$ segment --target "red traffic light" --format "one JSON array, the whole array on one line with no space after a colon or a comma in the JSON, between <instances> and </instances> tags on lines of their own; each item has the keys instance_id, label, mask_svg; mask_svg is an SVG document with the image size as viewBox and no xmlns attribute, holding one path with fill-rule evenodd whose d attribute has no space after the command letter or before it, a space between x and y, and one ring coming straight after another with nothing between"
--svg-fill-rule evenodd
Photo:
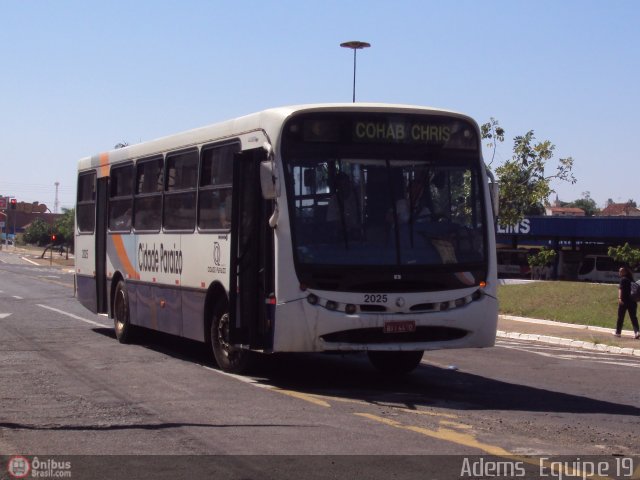
<instances>
[{"instance_id":1,"label":"red traffic light","mask_svg":"<svg viewBox=\"0 0 640 480\"><path fill-rule=\"evenodd\" d=\"M51 237L52 242L55 242L56 238L56 234L52 234Z\"/></svg>"},{"instance_id":2,"label":"red traffic light","mask_svg":"<svg viewBox=\"0 0 640 480\"><path fill-rule=\"evenodd\" d=\"M13 210L15 210L17 205L17 200L15 198L11 198L10 201L10 208Z\"/></svg>"}]
</instances>

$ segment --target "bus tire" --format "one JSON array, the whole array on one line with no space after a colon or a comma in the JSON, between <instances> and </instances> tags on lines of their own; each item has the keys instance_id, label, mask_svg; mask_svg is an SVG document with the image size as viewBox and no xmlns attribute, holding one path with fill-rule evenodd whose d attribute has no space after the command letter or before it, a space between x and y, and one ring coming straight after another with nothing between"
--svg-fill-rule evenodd
<instances>
[{"instance_id":1,"label":"bus tire","mask_svg":"<svg viewBox=\"0 0 640 480\"><path fill-rule=\"evenodd\" d=\"M374 367L381 372L387 374L406 374L412 371L419 365L424 353L423 351L367 351L369 360Z\"/></svg>"},{"instance_id":2,"label":"bus tire","mask_svg":"<svg viewBox=\"0 0 640 480\"><path fill-rule=\"evenodd\" d=\"M245 349L240 349L232 346L229 342L229 309L226 301L221 301L215 306L211 322L209 343L211 347L214 358L219 368L225 372L239 374L246 373L252 366L254 362L253 352Z\"/></svg>"},{"instance_id":3,"label":"bus tire","mask_svg":"<svg viewBox=\"0 0 640 480\"><path fill-rule=\"evenodd\" d=\"M135 328L130 322L130 317L129 298L125 283L122 279L116 285L113 308L114 328L116 337L119 342L125 344L130 343L134 340L135 332Z\"/></svg>"}]
</instances>

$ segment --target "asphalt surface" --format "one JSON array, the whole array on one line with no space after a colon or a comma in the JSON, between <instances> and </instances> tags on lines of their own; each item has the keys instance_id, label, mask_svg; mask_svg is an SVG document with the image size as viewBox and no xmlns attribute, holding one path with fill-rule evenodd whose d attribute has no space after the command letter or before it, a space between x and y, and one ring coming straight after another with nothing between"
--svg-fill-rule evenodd
<instances>
[{"instance_id":1,"label":"asphalt surface","mask_svg":"<svg viewBox=\"0 0 640 480\"><path fill-rule=\"evenodd\" d=\"M198 345L152 334L141 344L121 345L114 341L112 325L107 318L88 315L72 296L73 259L58 255L41 257L42 251L11 253L0 257L9 278L2 286L5 311L0 349L3 353L2 418L0 424L0 452L71 456L73 478L359 478L458 478L439 461L461 462L463 458L480 453L498 456L555 454L616 455L626 461L637 451L638 406L637 357L624 358L612 352L634 355L640 345L627 334L617 339L610 330L501 316L496 349L428 351L419 370L401 381L381 379L362 356L286 356L270 358L255 376L229 376L212 367ZM10 478L0 454L0 479ZM205 474L197 469L202 462L216 463ZM339 458L344 454L349 460L345 466Z\"/></svg>"}]
</instances>

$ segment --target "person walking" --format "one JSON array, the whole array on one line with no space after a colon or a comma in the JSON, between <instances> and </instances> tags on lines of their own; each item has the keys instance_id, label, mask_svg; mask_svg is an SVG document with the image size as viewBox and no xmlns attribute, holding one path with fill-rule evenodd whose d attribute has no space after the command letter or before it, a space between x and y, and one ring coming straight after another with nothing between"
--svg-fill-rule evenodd
<instances>
[{"instance_id":1,"label":"person walking","mask_svg":"<svg viewBox=\"0 0 640 480\"><path fill-rule=\"evenodd\" d=\"M640 339L640 329L637 317L637 303L631 297L631 284L634 280L633 276L629 268L624 266L619 269L619 274L620 280L618 294L618 312L615 336L620 337L624 320L625 313L628 311L634 331L635 339Z\"/></svg>"}]
</instances>

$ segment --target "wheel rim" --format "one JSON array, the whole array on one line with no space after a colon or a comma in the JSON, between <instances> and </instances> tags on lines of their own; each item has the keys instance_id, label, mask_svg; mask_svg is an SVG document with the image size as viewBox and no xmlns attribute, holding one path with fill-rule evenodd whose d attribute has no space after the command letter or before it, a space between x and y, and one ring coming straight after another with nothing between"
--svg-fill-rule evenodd
<instances>
[{"instance_id":1,"label":"wheel rim","mask_svg":"<svg viewBox=\"0 0 640 480\"><path fill-rule=\"evenodd\" d=\"M116 328L118 331L122 331L125 325L126 319L126 302L124 290L120 289L116 294L115 303L115 312Z\"/></svg>"},{"instance_id":2,"label":"wheel rim","mask_svg":"<svg viewBox=\"0 0 640 480\"><path fill-rule=\"evenodd\" d=\"M228 341L229 335L229 313L223 314L218 323L217 334L217 342L220 347L220 349L227 359L231 356L231 347Z\"/></svg>"}]
</instances>

